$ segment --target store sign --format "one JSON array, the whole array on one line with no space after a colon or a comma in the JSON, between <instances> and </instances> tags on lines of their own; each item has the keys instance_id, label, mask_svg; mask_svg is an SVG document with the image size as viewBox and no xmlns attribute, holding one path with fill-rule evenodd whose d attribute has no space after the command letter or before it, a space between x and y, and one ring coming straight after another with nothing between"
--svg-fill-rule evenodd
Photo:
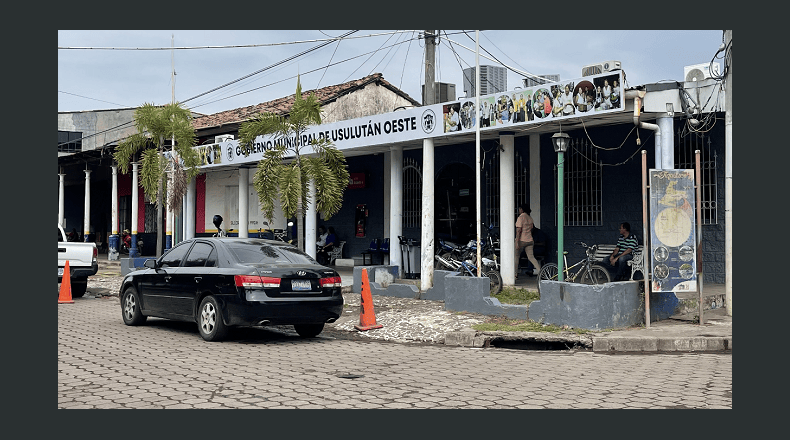
<instances>
[{"instance_id":1,"label":"store sign","mask_svg":"<svg viewBox=\"0 0 790 440\"><path fill-rule=\"evenodd\" d=\"M650 170L650 229L651 233L650 252L652 279L652 292L692 292L697 290L696 251L695 183L693 170Z\"/></svg>"},{"instance_id":2,"label":"store sign","mask_svg":"<svg viewBox=\"0 0 790 440\"><path fill-rule=\"evenodd\" d=\"M366 178L365 173L349 173L349 182L348 189L354 189L365 188L366 182Z\"/></svg>"},{"instance_id":3,"label":"store sign","mask_svg":"<svg viewBox=\"0 0 790 440\"><path fill-rule=\"evenodd\" d=\"M315 153L310 145L314 140L327 139L340 151L474 132L479 121L481 132L533 124L542 124L555 120L582 117L624 111L622 71L618 71L574 80L543 84L529 88L481 96L480 109L475 111L475 98L466 98L457 101L426 106L400 111L309 127L300 137L258 136L252 145L242 148L237 140L195 147L199 152L202 168L259 162L265 151L279 145L302 146L301 154Z\"/></svg>"}]
</instances>

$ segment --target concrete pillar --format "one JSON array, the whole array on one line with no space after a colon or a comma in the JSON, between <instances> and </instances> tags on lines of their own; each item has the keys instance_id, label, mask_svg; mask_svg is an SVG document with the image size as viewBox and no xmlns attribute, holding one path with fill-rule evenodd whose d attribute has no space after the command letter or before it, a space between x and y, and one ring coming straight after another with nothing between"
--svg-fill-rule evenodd
<instances>
[{"instance_id":1,"label":"concrete pillar","mask_svg":"<svg viewBox=\"0 0 790 440\"><path fill-rule=\"evenodd\" d=\"M239 168L239 204L238 202L239 210L239 238L248 238L249 226L249 168L241 167L243 168Z\"/></svg>"},{"instance_id":2,"label":"concrete pillar","mask_svg":"<svg viewBox=\"0 0 790 440\"><path fill-rule=\"evenodd\" d=\"M500 132L500 144L503 149L500 153L500 177L499 181L500 205L500 267L504 285L514 285L516 272L517 261L515 257L515 185L514 178L515 174L514 136L514 132Z\"/></svg>"},{"instance_id":3,"label":"concrete pillar","mask_svg":"<svg viewBox=\"0 0 790 440\"><path fill-rule=\"evenodd\" d=\"M317 212L315 200L315 182L311 178L309 185L309 197L312 202L305 206L305 230L304 234L305 240L305 244L304 249L307 254L314 258L315 258L317 254L316 250L317 232Z\"/></svg>"},{"instance_id":4,"label":"concrete pillar","mask_svg":"<svg viewBox=\"0 0 790 440\"><path fill-rule=\"evenodd\" d=\"M117 165L113 165L111 168L112 174L111 204L112 222L110 230L111 230L111 235L108 239L108 260L114 261L119 259L119 231L118 192L118 184Z\"/></svg>"},{"instance_id":5,"label":"concrete pillar","mask_svg":"<svg viewBox=\"0 0 790 440\"><path fill-rule=\"evenodd\" d=\"M392 155L389 151L384 154L383 179L383 218L384 222L383 229L383 237L390 237L390 212L391 206L390 202L391 192L391 165Z\"/></svg>"},{"instance_id":6,"label":"concrete pillar","mask_svg":"<svg viewBox=\"0 0 790 440\"><path fill-rule=\"evenodd\" d=\"M65 211L65 195L64 191L65 179L65 174L61 173L59 175L59 191L58 220L58 224L65 229L64 221Z\"/></svg>"},{"instance_id":7,"label":"concrete pillar","mask_svg":"<svg viewBox=\"0 0 790 440\"><path fill-rule=\"evenodd\" d=\"M435 235L434 200L435 184L434 167L434 144L433 139L423 139L423 162L422 203L422 213L421 236L420 248L421 252L421 290L426 291L433 286L434 262L434 239Z\"/></svg>"},{"instance_id":8,"label":"concrete pillar","mask_svg":"<svg viewBox=\"0 0 790 440\"><path fill-rule=\"evenodd\" d=\"M131 247L129 250L129 257L134 258L139 257L139 252L137 246L137 223L139 206L138 205L138 201L139 197L138 192L138 163L132 163L132 193L131 226L130 230L131 234Z\"/></svg>"},{"instance_id":9,"label":"concrete pillar","mask_svg":"<svg viewBox=\"0 0 790 440\"><path fill-rule=\"evenodd\" d=\"M85 242L89 241L90 227L90 176L91 170L84 170L85 174L85 181L84 212L84 240Z\"/></svg>"},{"instance_id":10,"label":"concrete pillar","mask_svg":"<svg viewBox=\"0 0 790 440\"><path fill-rule=\"evenodd\" d=\"M195 237L196 225L196 178L192 178L187 187L186 199L184 207L185 226L184 237L186 239L191 239Z\"/></svg>"},{"instance_id":11,"label":"concrete pillar","mask_svg":"<svg viewBox=\"0 0 790 440\"><path fill-rule=\"evenodd\" d=\"M660 169L670 170L674 169L674 144L673 117L664 115L657 118L659 128L662 135L660 140L661 146L661 165Z\"/></svg>"},{"instance_id":12,"label":"concrete pillar","mask_svg":"<svg viewBox=\"0 0 790 440\"><path fill-rule=\"evenodd\" d=\"M389 224L390 254L390 265L399 266L399 277L403 277L403 259L400 248L399 241L399 236L403 236L403 181L403 146L392 146L389 154L390 156L389 172L390 178Z\"/></svg>"}]
</instances>

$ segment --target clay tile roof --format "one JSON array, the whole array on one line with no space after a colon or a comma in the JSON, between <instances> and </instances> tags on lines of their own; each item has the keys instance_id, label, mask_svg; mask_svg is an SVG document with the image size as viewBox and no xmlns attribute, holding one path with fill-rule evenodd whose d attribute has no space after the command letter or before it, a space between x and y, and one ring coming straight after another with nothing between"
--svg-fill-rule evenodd
<instances>
[{"instance_id":1,"label":"clay tile roof","mask_svg":"<svg viewBox=\"0 0 790 440\"><path fill-rule=\"evenodd\" d=\"M197 130L244 122L252 118L259 113L268 112L286 115L294 103L295 94L251 106L234 109L194 118L193 125ZM334 101L342 96L364 87L371 83L377 83L410 101L415 106L421 105L407 94L383 79L382 73L375 73L363 78L337 85L329 86L314 90L302 91L303 97L307 97L310 93L315 93L321 105Z\"/></svg>"}]
</instances>

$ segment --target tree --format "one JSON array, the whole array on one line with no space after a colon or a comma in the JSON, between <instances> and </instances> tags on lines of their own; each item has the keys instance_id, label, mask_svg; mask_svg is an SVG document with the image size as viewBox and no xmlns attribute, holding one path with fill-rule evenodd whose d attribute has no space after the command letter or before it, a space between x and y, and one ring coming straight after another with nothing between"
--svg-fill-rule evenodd
<instances>
[{"instance_id":1,"label":"tree","mask_svg":"<svg viewBox=\"0 0 790 440\"><path fill-rule=\"evenodd\" d=\"M253 185L259 197L261 211L269 222L273 222L275 197L278 193L283 212L287 218L297 216L298 244L301 250L305 249L303 226L304 207L311 202L308 189L310 181L314 181L316 209L327 219L338 212L342 206L343 194L348 184L349 176L344 155L326 138L314 139L308 144L303 144L302 135L310 125L321 123L320 105L316 96L312 93L306 98L302 97L300 80L298 78L294 104L287 116L267 112L259 114L249 121L241 124L239 131L239 142L241 147L250 146L258 136L267 135L276 137L273 147L265 151L253 178ZM315 156L307 156L311 151ZM250 151L249 147L241 151Z\"/></svg>"},{"instance_id":2,"label":"tree","mask_svg":"<svg viewBox=\"0 0 790 440\"><path fill-rule=\"evenodd\" d=\"M123 173L128 173L129 165L142 149L142 164L140 172L141 182L148 201L157 205L157 236L156 257L161 256L163 247L163 195L167 189L166 178L170 175L170 188L168 202L171 207L179 207L186 190L188 181L198 175L200 160L193 148L197 142L191 112L176 103L160 106L146 103L135 110L134 116L137 133L123 140L114 153L114 157ZM172 141L170 146L164 142L168 137ZM169 157L164 154L170 152Z\"/></svg>"}]
</instances>

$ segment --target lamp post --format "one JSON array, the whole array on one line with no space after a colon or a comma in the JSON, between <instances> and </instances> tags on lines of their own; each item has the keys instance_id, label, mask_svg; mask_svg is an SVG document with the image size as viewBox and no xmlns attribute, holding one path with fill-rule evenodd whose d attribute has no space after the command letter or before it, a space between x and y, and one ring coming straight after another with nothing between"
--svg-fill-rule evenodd
<instances>
[{"instance_id":1,"label":"lamp post","mask_svg":"<svg viewBox=\"0 0 790 440\"><path fill-rule=\"evenodd\" d=\"M552 141L555 151L558 155L558 211L557 215L558 227L557 239L558 245L557 249L558 263L558 281L564 281L564 261L563 257L564 247L564 160L564 154L567 149L569 141L569 137L566 133L555 133L552 137Z\"/></svg>"}]
</instances>

